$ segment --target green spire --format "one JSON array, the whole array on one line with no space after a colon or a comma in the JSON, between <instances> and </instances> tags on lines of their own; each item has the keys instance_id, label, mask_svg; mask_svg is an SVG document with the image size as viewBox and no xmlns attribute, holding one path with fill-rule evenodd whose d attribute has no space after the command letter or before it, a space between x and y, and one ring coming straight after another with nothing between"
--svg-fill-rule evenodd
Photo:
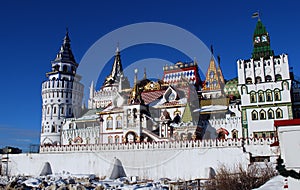
<instances>
[{"instance_id":1,"label":"green spire","mask_svg":"<svg viewBox=\"0 0 300 190\"><path fill-rule=\"evenodd\" d=\"M256 25L256 27L253 36L253 47L252 58L254 59L258 59L261 57L268 57L274 55L273 50L271 50L270 43L270 38L268 33L265 27L261 21L260 19L259 19Z\"/></svg>"},{"instance_id":2,"label":"green spire","mask_svg":"<svg viewBox=\"0 0 300 190\"><path fill-rule=\"evenodd\" d=\"M268 33L267 32L265 27L262 23L261 20L258 20L254 33L254 35L260 35Z\"/></svg>"},{"instance_id":3,"label":"green spire","mask_svg":"<svg viewBox=\"0 0 300 190\"><path fill-rule=\"evenodd\" d=\"M187 104L182 117L182 121L185 123L191 122L192 121L192 117L191 110L188 102Z\"/></svg>"}]
</instances>

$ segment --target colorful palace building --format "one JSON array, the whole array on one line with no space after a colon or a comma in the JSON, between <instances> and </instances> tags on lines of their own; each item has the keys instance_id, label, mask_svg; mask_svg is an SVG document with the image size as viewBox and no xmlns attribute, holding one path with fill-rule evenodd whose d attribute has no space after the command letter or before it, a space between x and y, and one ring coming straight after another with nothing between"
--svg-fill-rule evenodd
<instances>
[{"instance_id":1,"label":"colorful palace building","mask_svg":"<svg viewBox=\"0 0 300 190\"><path fill-rule=\"evenodd\" d=\"M197 61L183 62L178 62L173 65L164 66L161 80L154 81L147 78L146 70L142 79L137 79L138 69L135 70L134 85L130 87L129 80L124 76L120 50L117 48L111 70L100 89L95 89L95 84L91 82L87 109L82 104L84 87L80 82L81 77L76 72L78 65L71 50L69 34L67 32L60 49L52 64L51 71L46 73L47 79L42 85L42 114L41 145L103 144L110 143L149 142L205 139L250 138L272 137L276 136L274 125L274 120L282 120L300 117L300 108L299 104L300 96L299 84L290 69L287 54L275 55L270 45L270 36L259 18L253 36L253 50L251 58L237 61L238 77L230 80L225 80L222 72L219 56L216 62L212 51L205 78L201 80Z\"/></svg>"}]
</instances>

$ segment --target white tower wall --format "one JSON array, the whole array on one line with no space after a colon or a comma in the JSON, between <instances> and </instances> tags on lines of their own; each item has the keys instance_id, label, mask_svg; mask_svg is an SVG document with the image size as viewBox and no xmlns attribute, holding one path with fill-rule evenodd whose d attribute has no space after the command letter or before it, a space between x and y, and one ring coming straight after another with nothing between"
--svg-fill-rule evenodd
<instances>
[{"instance_id":1,"label":"white tower wall","mask_svg":"<svg viewBox=\"0 0 300 190\"><path fill-rule=\"evenodd\" d=\"M49 78L42 83L42 113L41 140L40 138L41 145L49 144L53 145L57 144L61 144L61 135L62 125L66 118L77 117L81 116L81 109L84 87L79 81L81 77L76 74L76 70L78 66L75 60L70 47L70 40L67 32L60 50L55 59L52 63L52 70L45 75Z\"/></svg>"}]
</instances>

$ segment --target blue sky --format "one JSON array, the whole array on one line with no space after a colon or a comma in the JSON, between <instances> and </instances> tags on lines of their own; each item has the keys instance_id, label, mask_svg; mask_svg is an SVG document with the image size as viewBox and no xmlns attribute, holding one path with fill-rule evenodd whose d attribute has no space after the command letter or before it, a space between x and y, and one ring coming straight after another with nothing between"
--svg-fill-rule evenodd
<instances>
[{"instance_id":1,"label":"blue sky","mask_svg":"<svg viewBox=\"0 0 300 190\"><path fill-rule=\"evenodd\" d=\"M225 1L221 0L205 1L191 0L187 1L172 0L158 1L160 0L131 1L127 0L105 1L89 1L78 3L82 1L33 1L14 0L10 1L2 1L0 8L0 39L1 73L0 78L1 90L0 97L1 101L0 116L0 148L7 145L19 147L26 150L30 144L39 144L39 137L41 118L41 84L45 79L45 73L49 71L51 67L50 63L54 58L59 49L67 26L69 29L73 52L79 64L84 54L94 42L104 35L122 26L140 22L160 22L172 24L188 30L204 42L208 47L213 44L215 54L221 55L221 66L226 79L236 78L236 59L249 59L252 51L252 36L257 20L251 18L252 12L260 11L262 21L265 25L270 35L272 48L276 54L288 53L290 65L294 67L296 74L300 72L297 57L299 53L300 31L299 18L300 20L299 2L295 0L291 1L275 0L271 1L263 0L231 0ZM142 58L153 57L163 58L173 62L180 60L187 61L185 56L179 54L175 56L168 48L153 46L148 47L142 46L136 46L122 52L123 63L129 64ZM118 39L121 47L122 47L122 39Z\"/></svg>"}]
</instances>

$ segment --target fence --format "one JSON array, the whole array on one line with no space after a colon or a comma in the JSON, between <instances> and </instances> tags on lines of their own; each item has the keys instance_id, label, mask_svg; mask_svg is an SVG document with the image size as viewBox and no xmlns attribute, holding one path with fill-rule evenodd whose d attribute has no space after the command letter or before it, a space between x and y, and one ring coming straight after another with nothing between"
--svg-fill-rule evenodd
<instances>
[{"instance_id":1,"label":"fence","mask_svg":"<svg viewBox=\"0 0 300 190\"><path fill-rule=\"evenodd\" d=\"M190 141L174 141L152 142L129 143L111 144L83 144L69 145L47 146L40 146L40 153L49 153L54 152L52 153L65 152L76 152L103 151L126 150L145 150L168 149L184 149L207 148L218 148L216 147L222 148L231 147L254 146L268 146L275 142L277 138L262 138L258 139L254 138L252 139L213 139Z\"/></svg>"}]
</instances>

